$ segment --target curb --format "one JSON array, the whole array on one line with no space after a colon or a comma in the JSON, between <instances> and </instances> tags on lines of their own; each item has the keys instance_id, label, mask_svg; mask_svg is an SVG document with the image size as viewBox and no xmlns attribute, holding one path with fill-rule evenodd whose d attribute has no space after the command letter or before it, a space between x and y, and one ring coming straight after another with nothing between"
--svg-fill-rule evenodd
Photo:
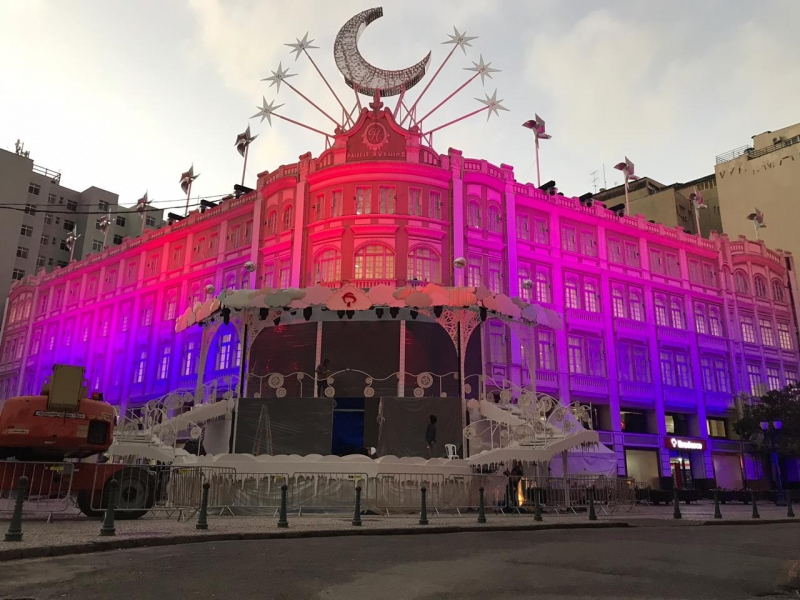
<instances>
[{"instance_id":1,"label":"curb","mask_svg":"<svg viewBox=\"0 0 800 600\"><path fill-rule=\"evenodd\" d=\"M745 526L752 525L787 524L800 524L800 520L794 518L772 519L733 520L729 521L725 521L724 519L703 521L699 523L702 526L729 525L741 525Z\"/></svg>"},{"instance_id":2,"label":"curb","mask_svg":"<svg viewBox=\"0 0 800 600\"><path fill-rule=\"evenodd\" d=\"M234 533L209 533L197 535L178 535L166 537L119 538L110 540L94 541L58 546L46 546L23 548L15 548L0 550L0 563L17 560L85 554L117 550L213 542L336 537L413 535L463 533L517 531L628 528L630 524L623 522L596 522L594 523L563 523L523 525L489 525L481 527L450 526L410 528L356 529L332 530L246 532Z\"/></svg>"}]
</instances>

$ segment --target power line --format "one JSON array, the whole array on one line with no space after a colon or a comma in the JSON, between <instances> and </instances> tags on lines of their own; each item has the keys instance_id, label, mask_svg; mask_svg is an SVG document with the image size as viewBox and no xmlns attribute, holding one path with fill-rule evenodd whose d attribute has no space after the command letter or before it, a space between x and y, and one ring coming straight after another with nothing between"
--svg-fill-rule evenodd
<instances>
[{"instance_id":1,"label":"power line","mask_svg":"<svg viewBox=\"0 0 800 600\"><path fill-rule=\"evenodd\" d=\"M49 204L33 204L28 202L26 203L0 203L0 207L13 206L33 206L38 210L46 210L41 207L56 206ZM169 200L156 200L151 202L156 203L178 203L173 207L165 207L165 209L170 208L177 208L181 206L185 206L186 199L185 197L181 199ZM203 196L201 199L220 198L229 195L229 193ZM109 205L130 210L135 210L136 206L134 205L129 207L118 204L116 205ZM52 212L48 210L47 212Z\"/></svg>"},{"instance_id":2,"label":"power line","mask_svg":"<svg viewBox=\"0 0 800 600\"><path fill-rule=\"evenodd\" d=\"M46 210L41 210L37 209L36 212L43 212L52 215L99 215L108 216L110 212L97 210L95 211L77 211L64 210L60 211ZM162 212L165 210L178 209L183 207L174 207L161 208L155 207L149 207L142 211L135 212ZM21 208L16 206L0 205L0 210L9 210L21 212L27 212L31 214L26 208ZM190 208L202 206L200 202L188 204ZM130 216L129 212L125 214L116 213L111 216Z\"/></svg>"}]
</instances>

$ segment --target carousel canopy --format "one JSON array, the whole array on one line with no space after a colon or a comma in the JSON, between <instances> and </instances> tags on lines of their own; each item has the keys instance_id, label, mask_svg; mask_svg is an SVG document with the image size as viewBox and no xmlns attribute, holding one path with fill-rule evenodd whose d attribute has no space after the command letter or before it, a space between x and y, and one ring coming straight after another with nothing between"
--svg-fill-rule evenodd
<instances>
[{"instance_id":1,"label":"carousel canopy","mask_svg":"<svg viewBox=\"0 0 800 600\"><path fill-rule=\"evenodd\" d=\"M437 308L483 310L494 317L509 321L517 321L532 325L541 325L556 329L562 329L562 317L553 310L526 301L518 297L512 298L504 294L494 294L484 287L447 287L429 283L421 287L407 286L398 288L383 284L365 290L349 284L337 289L317 285L307 288L240 290L230 291L224 290L216 297L210 297L204 302L197 302L176 319L176 332L182 331L196 323L203 324L213 319L225 310L262 309L289 311L316 308L332 311L369 311L381 308L393 308L423 311Z\"/></svg>"}]
</instances>

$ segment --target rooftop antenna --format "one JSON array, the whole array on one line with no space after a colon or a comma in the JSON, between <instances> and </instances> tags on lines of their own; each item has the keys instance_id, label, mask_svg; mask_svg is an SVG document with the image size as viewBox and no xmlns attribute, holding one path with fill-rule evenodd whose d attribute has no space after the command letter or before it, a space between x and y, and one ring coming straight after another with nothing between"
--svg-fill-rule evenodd
<instances>
[{"instance_id":1,"label":"rooftop antenna","mask_svg":"<svg viewBox=\"0 0 800 600\"><path fill-rule=\"evenodd\" d=\"M602 166L603 178L603 185L604 189L608 189L606 180L605 167L604 162Z\"/></svg>"},{"instance_id":2,"label":"rooftop antenna","mask_svg":"<svg viewBox=\"0 0 800 600\"><path fill-rule=\"evenodd\" d=\"M592 172L591 171L590 175L594 190L594 193L597 193L597 187L598 175L597 177L598 171L596 170Z\"/></svg>"}]
</instances>

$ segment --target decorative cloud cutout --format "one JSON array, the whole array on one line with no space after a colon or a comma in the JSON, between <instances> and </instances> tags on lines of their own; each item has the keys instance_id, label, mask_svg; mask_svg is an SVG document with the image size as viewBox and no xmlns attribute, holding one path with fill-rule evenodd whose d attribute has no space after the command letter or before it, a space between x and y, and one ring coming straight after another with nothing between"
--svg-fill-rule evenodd
<instances>
[{"instance_id":1,"label":"decorative cloud cutout","mask_svg":"<svg viewBox=\"0 0 800 600\"><path fill-rule=\"evenodd\" d=\"M483 300L493 294L482 284L476 288L475 293L478 300Z\"/></svg>"},{"instance_id":2,"label":"decorative cloud cutout","mask_svg":"<svg viewBox=\"0 0 800 600\"><path fill-rule=\"evenodd\" d=\"M314 286L305 289L303 297L292 300L290 306L294 308L304 308L308 306L322 305L326 304L328 299L332 293L331 289L316 283Z\"/></svg>"},{"instance_id":3,"label":"decorative cloud cutout","mask_svg":"<svg viewBox=\"0 0 800 600\"><path fill-rule=\"evenodd\" d=\"M449 302L450 298L448 289L440 285L434 283L430 283L420 290L421 291L427 294L431 297L431 306L446 306Z\"/></svg>"},{"instance_id":4,"label":"decorative cloud cutout","mask_svg":"<svg viewBox=\"0 0 800 600\"><path fill-rule=\"evenodd\" d=\"M430 296L424 292L416 291L409 295L405 300L407 306L415 308L423 308L428 307L432 305L432 300Z\"/></svg>"},{"instance_id":5,"label":"decorative cloud cutout","mask_svg":"<svg viewBox=\"0 0 800 600\"><path fill-rule=\"evenodd\" d=\"M477 297L471 288L458 287L454 288L450 288L449 293L450 300L448 305L459 307L471 306L477 303Z\"/></svg>"},{"instance_id":6,"label":"decorative cloud cutout","mask_svg":"<svg viewBox=\"0 0 800 600\"><path fill-rule=\"evenodd\" d=\"M373 306L379 306L400 307L405 306L405 301L396 297L395 294L397 289L384 283L371 288L367 293L368 296Z\"/></svg>"},{"instance_id":7,"label":"decorative cloud cutout","mask_svg":"<svg viewBox=\"0 0 800 600\"><path fill-rule=\"evenodd\" d=\"M282 290L267 294L264 298L264 305L270 307L281 307L288 306L293 299L288 290Z\"/></svg>"},{"instance_id":8,"label":"decorative cloud cutout","mask_svg":"<svg viewBox=\"0 0 800 600\"><path fill-rule=\"evenodd\" d=\"M351 285L346 285L331 295L327 302L327 308L331 310L365 310L371 307L372 303L366 293L362 290Z\"/></svg>"}]
</instances>

